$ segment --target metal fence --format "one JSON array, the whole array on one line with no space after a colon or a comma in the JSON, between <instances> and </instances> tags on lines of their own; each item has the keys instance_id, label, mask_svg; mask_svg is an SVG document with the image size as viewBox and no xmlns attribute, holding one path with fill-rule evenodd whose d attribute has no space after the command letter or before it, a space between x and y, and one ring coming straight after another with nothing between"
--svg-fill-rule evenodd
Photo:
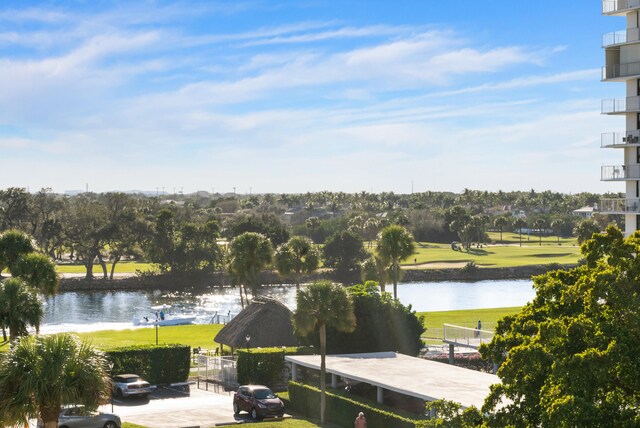
<instances>
[{"instance_id":1,"label":"metal fence","mask_svg":"<svg viewBox=\"0 0 640 428\"><path fill-rule=\"evenodd\" d=\"M211 351L202 350L197 356L197 371L198 381L211 382L234 388L238 386L237 373L237 366L235 357L229 356L217 356Z\"/></svg>"},{"instance_id":2,"label":"metal fence","mask_svg":"<svg viewBox=\"0 0 640 428\"><path fill-rule=\"evenodd\" d=\"M220 314L217 312L212 316L209 322L209 323L214 324L226 324L232 320L237 314L234 314L229 311L227 314Z\"/></svg>"},{"instance_id":3,"label":"metal fence","mask_svg":"<svg viewBox=\"0 0 640 428\"><path fill-rule=\"evenodd\" d=\"M443 341L446 343L477 349L482 343L487 343L491 341L494 335L494 332L489 330L465 327L447 324L444 324L444 337Z\"/></svg>"}]
</instances>

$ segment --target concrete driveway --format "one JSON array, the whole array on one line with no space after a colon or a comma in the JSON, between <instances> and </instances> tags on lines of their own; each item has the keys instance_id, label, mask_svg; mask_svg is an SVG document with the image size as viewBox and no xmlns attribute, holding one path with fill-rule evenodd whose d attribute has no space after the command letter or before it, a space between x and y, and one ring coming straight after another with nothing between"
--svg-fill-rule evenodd
<instances>
[{"instance_id":1,"label":"concrete driveway","mask_svg":"<svg viewBox=\"0 0 640 428\"><path fill-rule=\"evenodd\" d=\"M169 388L159 388L147 399L128 398L124 399L114 398L113 412L121 417L122 421L134 423L150 428L179 428L212 427L227 424L234 424L238 422L233 413L232 406L233 393L221 391L217 394L212 386L208 391L198 388L194 385ZM102 412L111 412L111 405L109 404L101 407Z\"/></svg>"}]
</instances>

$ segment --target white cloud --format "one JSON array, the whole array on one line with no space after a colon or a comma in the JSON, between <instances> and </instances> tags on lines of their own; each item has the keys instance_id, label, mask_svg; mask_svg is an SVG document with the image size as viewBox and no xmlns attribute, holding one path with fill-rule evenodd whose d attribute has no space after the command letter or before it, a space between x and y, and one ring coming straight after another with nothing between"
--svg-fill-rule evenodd
<instances>
[{"instance_id":1,"label":"white cloud","mask_svg":"<svg viewBox=\"0 0 640 428\"><path fill-rule=\"evenodd\" d=\"M469 187L469 179L480 188L496 189L500 186L558 188L544 171L552 167L586 182L593 158L613 158L620 153L597 153L599 128L606 120L598 115L590 91L572 94L562 105L545 87L565 88L569 82L583 85L597 75L597 69L560 70L549 59L565 47L538 48L515 44L480 44L455 31L427 26L365 25L323 20L244 28L238 31L202 29L196 33L187 28L192 17L211 12L207 3L184 9L185 4L153 5L127 4L94 14L55 12L37 19L38 10L0 12L0 21L17 23L40 19L44 24L31 31L12 25L0 32L0 47L29 46L17 56L0 49L0 80L11 83L0 92L0 120L22 137L0 136L3 155L19 164L28 161L36 170L32 178L13 165L3 169L0 188L26 182L33 189L53 184L45 180L55 177L63 188L81 188L87 180L95 190L184 186L196 190L220 183L263 191L349 190L408 190L411 179L423 186L453 190ZM510 176L508 182L490 173L496 168ZM518 98L511 93L517 88L531 88ZM510 71L526 69L527 75L514 78ZM253 6L244 2L242 11ZM239 9L219 13L239 13Z\"/></svg>"}]
</instances>

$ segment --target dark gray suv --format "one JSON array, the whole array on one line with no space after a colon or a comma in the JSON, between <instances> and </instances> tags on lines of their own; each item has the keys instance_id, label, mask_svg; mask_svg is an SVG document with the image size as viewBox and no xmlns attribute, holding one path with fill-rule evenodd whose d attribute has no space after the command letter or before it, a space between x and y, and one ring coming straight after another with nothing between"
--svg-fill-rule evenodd
<instances>
[{"instance_id":1,"label":"dark gray suv","mask_svg":"<svg viewBox=\"0 0 640 428\"><path fill-rule=\"evenodd\" d=\"M268 387L261 385L245 385L239 387L233 398L233 406L234 414L237 415L242 411L247 411L253 420L260 419L266 417L282 417L284 414L284 404Z\"/></svg>"}]
</instances>

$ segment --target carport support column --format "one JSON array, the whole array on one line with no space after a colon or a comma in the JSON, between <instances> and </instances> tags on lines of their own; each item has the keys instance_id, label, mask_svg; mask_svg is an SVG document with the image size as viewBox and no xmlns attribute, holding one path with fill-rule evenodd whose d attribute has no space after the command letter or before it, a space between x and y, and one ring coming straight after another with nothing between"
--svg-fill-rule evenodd
<instances>
[{"instance_id":1,"label":"carport support column","mask_svg":"<svg viewBox=\"0 0 640 428\"><path fill-rule=\"evenodd\" d=\"M338 380L338 376L337 375L332 373L331 376L331 385L332 389L337 389Z\"/></svg>"},{"instance_id":2,"label":"carport support column","mask_svg":"<svg viewBox=\"0 0 640 428\"><path fill-rule=\"evenodd\" d=\"M455 361L454 356L454 344L449 344L449 364L454 365Z\"/></svg>"},{"instance_id":3,"label":"carport support column","mask_svg":"<svg viewBox=\"0 0 640 428\"><path fill-rule=\"evenodd\" d=\"M297 364L292 362L292 381L297 381Z\"/></svg>"},{"instance_id":4,"label":"carport support column","mask_svg":"<svg viewBox=\"0 0 640 428\"><path fill-rule=\"evenodd\" d=\"M384 389L382 387L378 386L377 387L377 403L379 404L383 404L383 393Z\"/></svg>"}]
</instances>

